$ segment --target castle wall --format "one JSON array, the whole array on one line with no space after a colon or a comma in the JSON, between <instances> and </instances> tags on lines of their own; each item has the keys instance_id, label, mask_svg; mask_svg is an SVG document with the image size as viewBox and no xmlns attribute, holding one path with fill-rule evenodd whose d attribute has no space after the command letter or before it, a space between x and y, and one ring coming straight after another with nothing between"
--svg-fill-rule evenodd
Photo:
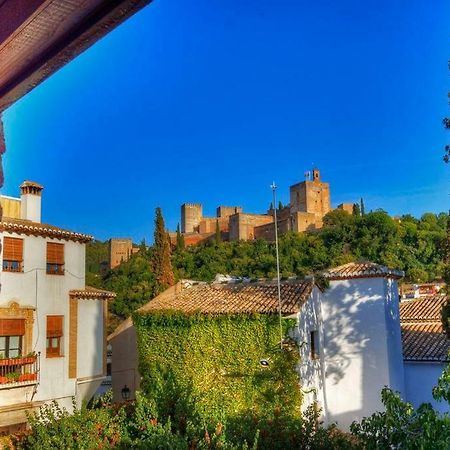
<instances>
[{"instance_id":1,"label":"castle wall","mask_svg":"<svg viewBox=\"0 0 450 450\"><path fill-rule=\"evenodd\" d=\"M255 239L255 227L269 223L273 223L273 217L268 215L249 214L243 213L239 213L232 215L229 219L229 237L230 241L245 240L251 240Z\"/></svg>"},{"instance_id":2,"label":"castle wall","mask_svg":"<svg viewBox=\"0 0 450 450\"><path fill-rule=\"evenodd\" d=\"M216 225L218 222L220 231L229 231L229 216L224 217L214 218L202 218L199 225L199 233L215 233L216 229Z\"/></svg>"},{"instance_id":3,"label":"castle wall","mask_svg":"<svg viewBox=\"0 0 450 450\"><path fill-rule=\"evenodd\" d=\"M339 205L338 204L337 208L345 211L349 213L349 214L353 214L353 203L343 203Z\"/></svg>"},{"instance_id":4,"label":"castle wall","mask_svg":"<svg viewBox=\"0 0 450 450\"><path fill-rule=\"evenodd\" d=\"M127 261L130 257L133 252L132 239L110 239L109 244L109 262L110 270L120 265L122 261Z\"/></svg>"},{"instance_id":5,"label":"castle wall","mask_svg":"<svg viewBox=\"0 0 450 450\"><path fill-rule=\"evenodd\" d=\"M241 213L243 211L242 207L232 206L231 207L227 206L219 206L216 211L217 217L218 218L227 218L232 215L237 213Z\"/></svg>"},{"instance_id":6,"label":"castle wall","mask_svg":"<svg viewBox=\"0 0 450 450\"><path fill-rule=\"evenodd\" d=\"M198 232L200 223L202 219L202 204L197 204L186 203L181 206L181 232L183 233Z\"/></svg>"}]
</instances>

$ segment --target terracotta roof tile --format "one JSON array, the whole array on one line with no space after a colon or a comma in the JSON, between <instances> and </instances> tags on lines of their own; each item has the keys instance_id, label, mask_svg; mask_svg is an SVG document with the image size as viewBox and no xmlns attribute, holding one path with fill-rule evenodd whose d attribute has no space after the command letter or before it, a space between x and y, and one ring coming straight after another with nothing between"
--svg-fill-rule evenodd
<instances>
[{"instance_id":1,"label":"terracotta roof tile","mask_svg":"<svg viewBox=\"0 0 450 450\"><path fill-rule=\"evenodd\" d=\"M278 312L278 295L276 282L261 282L253 283L243 282L241 283L211 284L200 284L184 289L177 293L167 296L162 295L156 298L140 309L142 311L154 311L172 309L188 313L193 313L197 311L207 314L251 313L274 314ZM312 291L313 285L312 281L289 280L281 283L282 313L288 315L297 313L303 304L309 297Z\"/></svg>"},{"instance_id":2,"label":"terracotta roof tile","mask_svg":"<svg viewBox=\"0 0 450 450\"><path fill-rule=\"evenodd\" d=\"M405 275L402 271L398 271L376 263L368 262L351 262L328 270L323 273L324 277L331 280L373 277L380 277L401 278Z\"/></svg>"},{"instance_id":3,"label":"terracotta roof tile","mask_svg":"<svg viewBox=\"0 0 450 450\"><path fill-rule=\"evenodd\" d=\"M400 315L402 336L403 354L404 359L412 361L449 361L450 341L444 331L441 322L440 313L442 306L447 300L446 295L434 295L411 300L403 300L400 304Z\"/></svg>"},{"instance_id":4,"label":"terracotta roof tile","mask_svg":"<svg viewBox=\"0 0 450 450\"><path fill-rule=\"evenodd\" d=\"M116 294L113 292L92 287L87 286L83 289L74 289L69 292L70 296L72 296L81 299L100 299L115 298Z\"/></svg>"},{"instance_id":5,"label":"terracotta roof tile","mask_svg":"<svg viewBox=\"0 0 450 450\"><path fill-rule=\"evenodd\" d=\"M444 295L435 295L422 297L416 299L404 300L400 301L400 314L402 322L415 322L436 321L440 321L441 315L441 310L443 305L448 298Z\"/></svg>"},{"instance_id":6,"label":"terracotta roof tile","mask_svg":"<svg viewBox=\"0 0 450 450\"><path fill-rule=\"evenodd\" d=\"M21 219L16 219L4 217L0 224L0 231L21 234L36 236L42 236L52 238L75 241L85 243L92 241L93 237L85 234L74 232L50 225Z\"/></svg>"}]
</instances>

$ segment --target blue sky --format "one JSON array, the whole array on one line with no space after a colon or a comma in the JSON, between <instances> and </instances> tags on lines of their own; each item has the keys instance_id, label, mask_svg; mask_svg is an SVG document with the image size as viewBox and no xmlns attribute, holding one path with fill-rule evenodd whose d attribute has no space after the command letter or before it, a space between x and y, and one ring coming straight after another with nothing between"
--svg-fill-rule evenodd
<instances>
[{"instance_id":1,"label":"blue sky","mask_svg":"<svg viewBox=\"0 0 450 450\"><path fill-rule=\"evenodd\" d=\"M282 202L288 202L289 185L302 180L304 171L316 165L322 170L322 178L331 184L332 204L364 198L367 209L383 208L391 214L437 212L449 209L450 167L442 163L442 149L448 138L440 123L447 113L449 4L443 0L378 1L340 0L279 1L157 0L8 109L4 116L7 145L5 195L17 195L20 182L28 178L44 183L43 218L46 222L95 235L101 239L122 235L152 241L154 208L161 205L168 227L174 229L179 219L179 207L182 202L203 202L205 214L213 215L218 204L239 205L249 212L264 212L271 200L270 183L276 180Z\"/></svg>"}]
</instances>

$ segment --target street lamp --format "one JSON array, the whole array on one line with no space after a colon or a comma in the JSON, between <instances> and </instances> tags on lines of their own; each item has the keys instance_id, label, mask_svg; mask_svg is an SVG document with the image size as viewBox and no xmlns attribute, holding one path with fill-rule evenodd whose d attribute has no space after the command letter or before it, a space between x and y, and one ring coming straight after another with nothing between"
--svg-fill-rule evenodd
<instances>
[{"instance_id":1,"label":"street lamp","mask_svg":"<svg viewBox=\"0 0 450 450\"><path fill-rule=\"evenodd\" d=\"M283 349L283 342L282 319L282 304L281 297L280 274L280 263L279 259L278 236L277 212L276 199L276 191L277 187L274 181L270 187L273 193L274 217L274 227L275 235L276 253L277 275L278 301L279 307L279 315L280 337L280 348Z\"/></svg>"},{"instance_id":2,"label":"street lamp","mask_svg":"<svg viewBox=\"0 0 450 450\"><path fill-rule=\"evenodd\" d=\"M129 400L131 391L130 391L129 387L125 384L121 391L122 399L125 401Z\"/></svg>"}]
</instances>

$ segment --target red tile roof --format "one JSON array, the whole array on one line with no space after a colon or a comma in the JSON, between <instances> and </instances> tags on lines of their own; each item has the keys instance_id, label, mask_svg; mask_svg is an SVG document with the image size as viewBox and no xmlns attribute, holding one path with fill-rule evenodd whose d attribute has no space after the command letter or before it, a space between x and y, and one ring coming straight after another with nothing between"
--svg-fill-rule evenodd
<instances>
[{"instance_id":1,"label":"red tile roof","mask_svg":"<svg viewBox=\"0 0 450 450\"><path fill-rule=\"evenodd\" d=\"M207 314L251 313L274 314L278 313L278 295L276 282L244 282L240 283L210 284L203 283L182 290L171 295L160 295L139 310L144 311L154 311L172 309L188 313L200 312ZM282 313L288 315L297 313L303 304L309 297L312 291L313 281L289 280L281 283Z\"/></svg>"},{"instance_id":2,"label":"red tile roof","mask_svg":"<svg viewBox=\"0 0 450 450\"><path fill-rule=\"evenodd\" d=\"M0 223L0 231L21 234L36 236L40 236L58 239L69 240L84 243L92 241L93 237L88 235L67 230L51 225L26 220L3 217L3 219Z\"/></svg>"},{"instance_id":3,"label":"red tile roof","mask_svg":"<svg viewBox=\"0 0 450 450\"><path fill-rule=\"evenodd\" d=\"M416 361L449 361L450 341L444 331L442 326L440 314L442 306L447 300L447 296L441 295L435 295L409 300L403 300L400 304L400 315L402 336L403 352L403 356L405 360Z\"/></svg>"},{"instance_id":4,"label":"red tile roof","mask_svg":"<svg viewBox=\"0 0 450 450\"><path fill-rule=\"evenodd\" d=\"M115 298L116 294L113 292L92 287L87 286L83 289L74 289L69 292L70 296L81 299L108 299Z\"/></svg>"},{"instance_id":5,"label":"red tile roof","mask_svg":"<svg viewBox=\"0 0 450 450\"><path fill-rule=\"evenodd\" d=\"M370 262L351 262L328 270L323 273L324 277L330 280L348 279L355 278L381 277L400 278L404 276L404 272L391 269L382 265Z\"/></svg>"}]
</instances>

